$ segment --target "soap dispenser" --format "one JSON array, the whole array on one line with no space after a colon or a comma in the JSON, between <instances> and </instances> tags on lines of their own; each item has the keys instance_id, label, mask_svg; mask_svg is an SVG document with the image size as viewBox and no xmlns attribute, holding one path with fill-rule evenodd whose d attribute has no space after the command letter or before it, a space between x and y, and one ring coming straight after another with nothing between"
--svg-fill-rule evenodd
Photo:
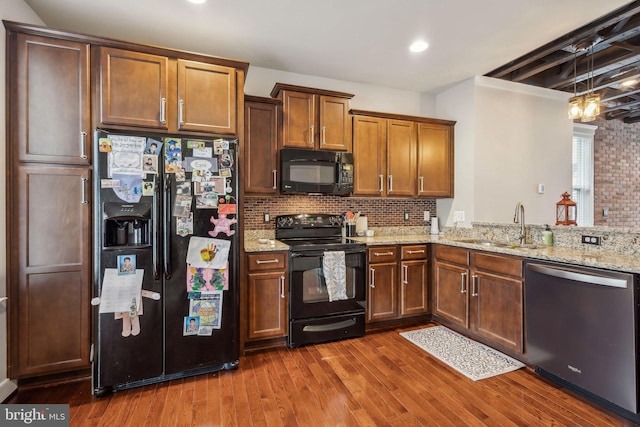
<instances>
[{"instance_id":1,"label":"soap dispenser","mask_svg":"<svg viewBox=\"0 0 640 427\"><path fill-rule=\"evenodd\" d=\"M546 229L542 231L542 242L544 245L551 246L553 245L553 233L550 229L549 225L545 225Z\"/></svg>"}]
</instances>

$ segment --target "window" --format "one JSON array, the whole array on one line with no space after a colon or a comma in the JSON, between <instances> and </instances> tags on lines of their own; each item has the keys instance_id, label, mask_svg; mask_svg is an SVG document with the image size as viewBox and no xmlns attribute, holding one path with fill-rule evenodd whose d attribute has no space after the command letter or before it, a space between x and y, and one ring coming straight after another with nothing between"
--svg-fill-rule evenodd
<instances>
[{"instance_id":1,"label":"window","mask_svg":"<svg viewBox=\"0 0 640 427\"><path fill-rule=\"evenodd\" d=\"M593 181L594 157L593 153L594 135L597 126L573 123L572 182L572 199L577 205L577 217L576 219L578 226L593 226L594 222L594 204Z\"/></svg>"}]
</instances>

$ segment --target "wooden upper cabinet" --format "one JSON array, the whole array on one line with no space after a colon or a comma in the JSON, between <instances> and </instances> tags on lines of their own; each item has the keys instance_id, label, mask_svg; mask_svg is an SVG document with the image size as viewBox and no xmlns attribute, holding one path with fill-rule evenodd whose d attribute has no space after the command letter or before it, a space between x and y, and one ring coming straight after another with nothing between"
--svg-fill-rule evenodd
<instances>
[{"instance_id":1,"label":"wooden upper cabinet","mask_svg":"<svg viewBox=\"0 0 640 427\"><path fill-rule=\"evenodd\" d=\"M382 118L363 116L353 116L353 143L354 165L354 195L378 196L383 195L386 187L385 183L386 169L386 158L387 120Z\"/></svg>"},{"instance_id":2,"label":"wooden upper cabinet","mask_svg":"<svg viewBox=\"0 0 640 427\"><path fill-rule=\"evenodd\" d=\"M99 120L102 125L133 126L172 132L184 131L222 135L235 135L237 131L237 81L236 68L180 59L176 60L168 57L107 47L100 47L100 72L99 81L100 109Z\"/></svg>"},{"instance_id":3,"label":"wooden upper cabinet","mask_svg":"<svg viewBox=\"0 0 640 427\"><path fill-rule=\"evenodd\" d=\"M349 118L349 99L330 96L319 96L319 149L343 151L351 151L351 124Z\"/></svg>"},{"instance_id":4,"label":"wooden upper cabinet","mask_svg":"<svg viewBox=\"0 0 640 427\"><path fill-rule=\"evenodd\" d=\"M24 162L39 162L84 165L90 165L90 134L89 44L74 42L18 33L12 40L10 72L9 80L16 83L9 87L11 103L10 109L11 139L17 149L18 160Z\"/></svg>"},{"instance_id":5,"label":"wooden upper cabinet","mask_svg":"<svg viewBox=\"0 0 640 427\"><path fill-rule=\"evenodd\" d=\"M397 120L389 120L387 130L387 194L391 196L414 196L416 185L415 179L416 157L416 128L415 123L407 121Z\"/></svg>"},{"instance_id":6,"label":"wooden upper cabinet","mask_svg":"<svg viewBox=\"0 0 640 427\"><path fill-rule=\"evenodd\" d=\"M282 135L282 146L292 148L302 148L322 150L351 151L351 122L349 118L349 100L354 95L345 93L277 83L272 90L271 96L282 101L283 126Z\"/></svg>"},{"instance_id":7,"label":"wooden upper cabinet","mask_svg":"<svg viewBox=\"0 0 640 427\"><path fill-rule=\"evenodd\" d=\"M315 97L313 94L288 91L283 91L282 95L283 113L283 139L282 143L283 147L296 148L307 148L311 149L315 148Z\"/></svg>"},{"instance_id":8,"label":"wooden upper cabinet","mask_svg":"<svg viewBox=\"0 0 640 427\"><path fill-rule=\"evenodd\" d=\"M425 123L418 123L418 139L417 170L418 182L417 195L431 197L453 197L453 169L454 171L453 158L454 151L453 142L453 125Z\"/></svg>"},{"instance_id":9,"label":"wooden upper cabinet","mask_svg":"<svg viewBox=\"0 0 640 427\"><path fill-rule=\"evenodd\" d=\"M276 99L245 96L245 134L243 158L244 166L244 195L254 194L261 195L275 195L278 191L278 166L277 161L278 145L280 101Z\"/></svg>"},{"instance_id":10,"label":"wooden upper cabinet","mask_svg":"<svg viewBox=\"0 0 640 427\"><path fill-rule=\"evenodd\" d=\"M100 122L104 125L120 125L152 128L162 130L168 130L167 113L169 78L169 59L166 57L119 49L104 47L100 49Z\"/></svg>"},{"instance_id":11,"label":"wooden upper cabinet","mask_svg":"<svg viewBox=\"0 0 640 427\"><path fill-rule=\"evenodd\" d=\"M236 134L237 129L236 118L236 74L234 68L192 61L178 60L178 85L177 89L178 95L178 130L203 132L217 134Z\"/></svg>"},{"instance_id":12,"label":"wooden upper cabinet","mask_svg":"<svg viewBox=\"0 0 640 427\"><path fill-rule=\"evenodd\" d=\"M426 197L453 197L454 167L453 158L454 154L453 121L358 110L350 110L353 117L353 146L355 167L354 180L354 195L366 195ZM381 167L378 163L379 155L385 160Z\"/></svg>"}]
</instances>

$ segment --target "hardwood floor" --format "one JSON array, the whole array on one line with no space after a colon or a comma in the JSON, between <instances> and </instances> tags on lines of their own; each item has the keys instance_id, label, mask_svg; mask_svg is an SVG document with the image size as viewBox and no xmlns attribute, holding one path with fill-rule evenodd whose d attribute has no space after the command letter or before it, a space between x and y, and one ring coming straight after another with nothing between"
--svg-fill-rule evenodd
<instances>
[{"instance_id":1,"label":"hardwood floor","mask_svg":"<svg viewBox=\"0 0 640 427\"><path fill-rule=\"evenodd\" d=\"M523 369L476 382L469 380L401 337L397 333L415 327L370 334L363 338L291 349L283 348L255 353L241 358L239 370L218 372L119 392L99 399L92 396L88 380L41 388L22 389L6 403L69 403L71 408L71 426L326 426L458 426L462 425L543 426L631 426L636 424L603 410Z\"/></svg>"}]
</instances>

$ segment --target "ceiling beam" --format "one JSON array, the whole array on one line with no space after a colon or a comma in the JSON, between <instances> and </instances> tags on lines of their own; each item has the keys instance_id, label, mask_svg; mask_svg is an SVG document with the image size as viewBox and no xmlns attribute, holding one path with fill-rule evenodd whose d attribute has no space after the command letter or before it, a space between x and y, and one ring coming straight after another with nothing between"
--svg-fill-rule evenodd
<instances>
[{"instance_id":1,"label":"ceiling beam","mask_svg":"<svg viewBox=\"0 0 640 427\"><path fill-rule=\"evenodd\" d=\"M571 33L553 41L494 70L485 75L498 78L504 77L513 72L545 57L557 51L581 41L599 31L616 24L634 15L640 13L640 1L637 0L622 7L610 13Z\"/></svg>"}]
</instances>

